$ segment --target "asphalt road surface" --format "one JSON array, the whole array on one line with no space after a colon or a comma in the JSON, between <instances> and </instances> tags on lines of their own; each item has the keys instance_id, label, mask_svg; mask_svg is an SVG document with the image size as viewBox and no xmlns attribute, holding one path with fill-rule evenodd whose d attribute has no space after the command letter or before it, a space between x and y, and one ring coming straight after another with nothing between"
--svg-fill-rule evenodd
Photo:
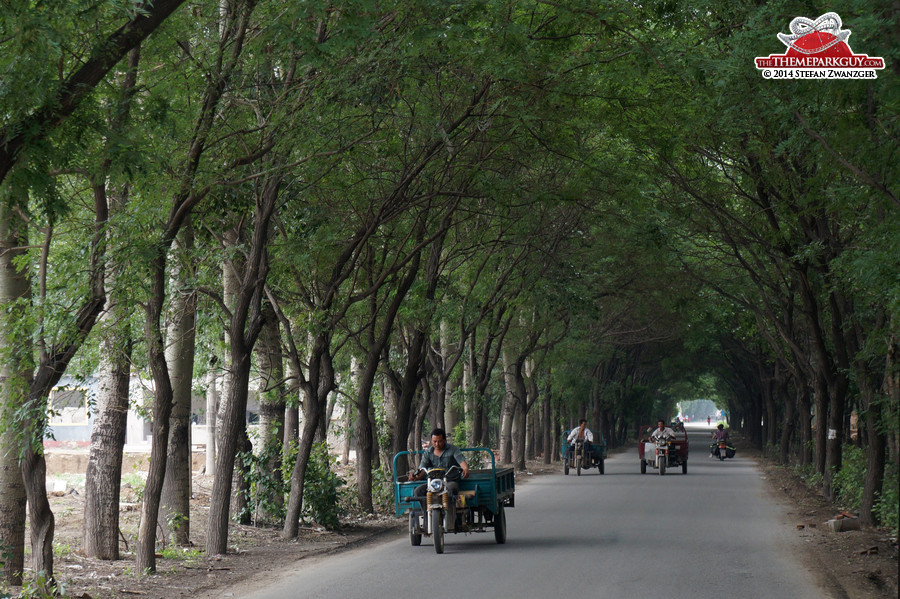
<instances>
[{"instance_id":1,"label":"asphalt road surface","mask_svg":"<svg viewBox=\"0 0 900 599\"><path fill-rule=\"evenodd\" d=\"M446 534L444 555L437 555L427 536L420 547L411 547L407 534L342 554L298 563L296 570L275 575L251 592L241 589L240 596L252 599L323 598L353 599L450 597L464 599L481 597L538 598L575 597L668 599L691 598L820 598L828 595L799 563L782 508L767 493L758 470L740 455L724 462L708 459L708 431L690 434L691 450L687 475L678 467L661 476L653 469L641 476L636 449L608 458L604 476L593 470L576 477L575 472L537 477L516 490L516 507L507 511L508 539L505 545L496 545L492 532L468 535Z\"/></svg>"}]
</instances>

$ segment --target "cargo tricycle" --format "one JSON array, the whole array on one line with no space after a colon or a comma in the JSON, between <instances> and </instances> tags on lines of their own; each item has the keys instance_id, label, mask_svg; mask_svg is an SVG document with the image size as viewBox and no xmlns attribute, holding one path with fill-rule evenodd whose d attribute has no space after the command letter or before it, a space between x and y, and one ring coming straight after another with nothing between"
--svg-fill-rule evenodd
<instances>
[{"instance_id":1,"label":"cargo tricycle","mask_svg":"<svg viewBox=\"0 0 900 599\"><path fill-rule=\"evenodd\" d=\"M683 475L687 473L688 450L689 450L687 433L683 425L676 424L671 426L673 432L675 436L673 439L662 439L652 440L650 436L656 428L655 426L644 426L639 429L638 436L638 447L641 473L645 474L648 466L657 469L660 475L664 475L669 468L681 466Z\"/></svg>"},{"instance_id":2,"label":"cargo tricycle","mask_svg":"<svg viewBox=\"0 0 900 599\"><path fill-rule=\"evenodd\" d=\"M470 474L465 479L460 476L461 472L456 465L448 469L435 468L428 470L426 481L409 481L409 473L397 475L398 457L409 456L416 460L423 452L401 452L394 456L394 485L395 513L397 517L408 516L410 544L419 547L423 536L432 538L436 554L444 553L444 533L465 533L493 531L497 544L505 544L507 534L505 509L514 507L515 480L513 468L497 468L493 452L487 448L463 448ZM448 491L448 482L456 482L460 490L455 497ZM416 489L424 485L425 495L416 496ZM481 462L485 462L485 468L477 467ZM489 456L490 468L486 463Z\"/></svg>"},{"instance_id":3,"label":"cargo tricycle","mask_svg":"<svg viewBox=\"0 0 900 599\"><path fill-rule=\"evenodd\" d=\"M571 467L575 469L579 477L583 468L586 470L596 466L600 474L605 474L605 460L608 454L605 438L601 434L599 443L594 441L586 443L583 439L577 439L573 442L568 442L568 435L564 435L560 446L564 470L564 474L568 475Z\"/></svg>"}]
</instances>

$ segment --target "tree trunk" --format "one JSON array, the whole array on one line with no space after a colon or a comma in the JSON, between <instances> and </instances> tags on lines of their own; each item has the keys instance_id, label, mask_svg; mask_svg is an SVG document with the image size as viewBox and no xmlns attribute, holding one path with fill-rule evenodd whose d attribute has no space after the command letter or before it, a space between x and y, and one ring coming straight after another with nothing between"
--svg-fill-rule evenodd
<instances>
[{"instance_id":1,"label":"tree trunk","mask_svg":"<svg viewBox=\"0 0 900 599\"><path fill-rule=\"evenodd\" d=\"M800 464L806 466L812 462L812 446L811 409L810 387L806 381L801 380L797 382L798 387L797 396L798 425L800 433Z\"/></svg>"},{"instance_id":2,"label":"tree trunk","mask_svg":"<svg viewBox=\"0 0 900 599\"><path fill-rule=\"evenodd\" d=\"M253 446L247 434L245 419L235 444L235 451L234 466L231 476L231 497L228 508L228 514L233 520L242 525L248 525L252 524L251 494L250 467L245 458L253 453Z\"/></svg>"},{"instance_id":3,"label":"tree trunk","mask_svg":"<svg viewBox=\"0 0 900 599\"><path fill-rule=\"evenodd\" d=\"M418 446L421 436L421 428L417 430L414 424L418 419L414 418L413 405L421 377L421 371L425 362L426 337L421 330L413 330L407 350L407 358L406 365L400 384L396 407L396 426L393 437L395 445L392 449L394 454L409 449L417 451L422 448ZM415 464L404 464L401 459L396 466L401 472L411 468ZM409 439L412 432L415 441L410 449Z\"/></svg>"},{"instance_id":4,"label":"tree trunk","mask_svg":"<svg viewBox=\"0 0 900 599\"><path fill-rule=\"evenodd\" d=\"M776 446L778 435L775 399L775 382L770 380L764 386L764 396L765 422L766 426L765 435L765 443L768 451L774 451Z\"/></svg>"},{"instance_id":5,"label":"tree trunk","mask_svg":"<svg viewBox=\"0 0 900 599\"><path fill-rule=\"evenodd\" d=\"M543 464L551 464L553 452L553 430L551 387L549 383L546 384L542 405L542 425L541 429L542 439Z\"/></svg>"},{"instance_id":6,"label":"tree trunk","mask_svg":"<svg viewBox=\"0 0 900 599\"><path fill-rule=\"evenodd\" d=\"M119 560L119 506L123 455L126 433L130 389L130 370L133 342L132 332L127 320L130 310L123 305L122 294L116 285L119 266L111 255L107 262L105 284L110 290L105 312L101 315L108 325L100 341L99 388L92 430L90 452L86 471L82 550L85 556L111 560ZM130 115L131 101L136 88L140 51L139 45L128 53L128 69L122 81L122 96L110 124L113 132L120 132ZM119 193L111 194L107 199L110 214L119 214L126 208L129 198L128 186L123 186ZM94 184L96 197L106 195L106 177L97 177L103 181ZM108 173L113 162L108 158L104 165L103 172ZM109 242L115 238L115 234L109 230L105 234Z\"/></svg>"},{"instance_id":7,"label":"tree trunk","mask_svg":"<svg viewBox=\"0 0 900 599\"><path fill-rule=\"evenodd\" d=\"M393 468L393 462L392 457L397 454L392 450L396 445L396 441L394 437L397 429L397 410L399 394L399 390L395 385L392 379L388 376L383 375L379 379L379 385L381 392L385 417L385 424L387 439L384 450L391 454L390 467ZM387 347L385 352L382 357L382 361L389 350ZM390 368L389 364L385 364L384 369ZM345 413L350 413L348 408ZM347 438L348 442L350 438L348 434Z\"/></svg>"},{"instance_id":8,"label":"tree trunk","mask_svg":"<svg viewBox=\"0 0 900 599\"><path fill-rule=\"evenodd\" d=\"M370 345L363 368L356 370L356 397L353 403L356 409L355 420L357 425L355 429L356 437L356 457L357 501L361 509L366 513L374 513L374 507L372 497L372 476L374 449L374 436L373 417L371 401L371 392L377 368L381 354L381 348L375 348L375 334L372 328L376 326L375 315L370 313L371 320L367 334Z\"/></svg>"},{"instance_id":9,"label":"tree trunk","mask_svg":"<svg viewBox=\"0 0 900 599\"><path fill-rule=\"evenodd\" d=\"M815 424L815 432L814 455L815 471L820 474L824 475L826 464L826 445L828 410L829 400L825 377L821 370L821 365L817 370L814 382Z\"/></svg>"},{"instance_id":10,"label":"tree trunk","mask_svg":"<svg viewBox=\"0 0 900 599\"><path fill-rule=\"evenodd\" d=\"M513 419L517 403L515 393L515 383L513 370L515 366L509 359L508 352L504 350L502 353L503 357L505 393L501 410L500 419L499 458L501 463L506 464L512 463L512 441Z\"/></svg>"},{"instance_id":11,"label":"tree trunk","mask_svg":"<svg viewBox=\"0 0 900 599\"><path fill-rule=\"evenodd\" d=\"M222 267L222 283L223 301L228 310L234 313L236 301L240 292L240 285L245 265L238 249L243 237L243 225L230 228L222 235L227 253L233 258L224 260ZM226 432L225 421L229 402L232 398L235 373L232 351L228 350L224 357L221 395L216 416L216 435L217 465L220 458ZM229 500L228 511L231 515L245 513L247 499L241 492L232 494ZM237 472L227 474L233 486L240 490L244 475L243 462L235 466ZM225 327L225 343L230 349L232 342L231 327ZM244 447L243 439L234 439L234 447Z\"/></svg>"},{"instance_id":12,"label":"tree trunk","mask_svg":"<svg viewBox=\"0 0 900 599\"><path fill-rule=\"evenodd\" d=\"M274 521L283 505L284 498L280 490L281 472L281 451L284 435L285 406L284 371L281 347L280 330L277 317L270 303L266 303L263 312L264 323L257 351L258 360L261 377L258 393L260 407L261 455L266 458L260 462L261 473L260 480L272 482L257 487L257 494L262 495L259 502L264 505L269 504L275 506L276 513L264 512L256 515L257 520L265 519Z\"/></svg>"},{"instance_id":13,"label":"tree trunk","mask_svg":"<svg viewBox=\"0 0 900 599\"><path fill-rule=\"evenodd\" d=\"M113 332L102 339L98 372L100 378L96 409L92 430L90 451L86 473L83 539L82 549L86 557L113 560L119 560L119 527L121 474L129 403L129 390L132 341L122 319L121 306L112 296L103 319L110 322Z\"/></svg>"},{"instance_id":14,"label":"tree trunk","mask_svg":"<svg viewBox=\"0 0 900 599\"><path fill-rule=\"evenodd\" d=\"M867 460L865 481L860 508L860 518L862 523L873 526L878 524L874 511L875 505L883 486L886 457L886 438L883 429L881 404L876 400L872 389L863 390L867 406L864 415L869 444L867 450Z\"/></svg>"},{"instance_id":15,"label":"tree trunk","mask_svg":"<svg viewBox=\"0 0 900 599\"><path fill-rule=\"evenodd\" d=\"M295 538L299 531L299 520L301 515L305 482L305 473L319 426L319 419L323 417L327 406L327 398L334 385L334 374L330 346L330 337L325 333L320 333L314 340L310 353L308 381L301 381L304 393L303 408L303 428L299 441L297 456L291 475L291 487L288 500L282 538ZM299 370L297 356L292 357L295 373L301 374Z\"/></svg>"},{"instance_id":16,"label":"tree trunk","mask_svg":"<svg viewBox=\"0 0 900 599\"><path fill-rule=\"evenodd\" d=\"M467 351L463 365L463 373L462 384L464 399L464 417L466 425L467 438L466 442L468 446L475 447L480 437L476 434L476 421L477 417L476 396L473 380L474 374L474 364L473 364L475 341L474 331L472 337L472 343Z\"/></svg>"},{"instance_id":17,"label":"tree trunk","mask_svg":"<svg viewBox=\"0 0 900 599\"><path fill-rule=\"evenodd\" d=\"M324 407L320 410L313 410L304 414L303 430L300 436L298 450L294 468L291 477L291 490L289 495L282 537L289 539L296 538L299 532L299 519L301 514L305 480L305 474L318 426L318 412L324 411Z\"/></svg>"},{"instance_id":18,"label":"tree trunk","mask_svg":"<svg viewBox=\"0 0 900 599\"><path fill-rule=\"evenodd\" d=\"M218 69L208 77L190 148L185 157L183 173L177 183L172 206L154 255L150 261L151 281L151 296L145 306L146 318L145 325L148 359L155 384L153 416L154 428L149 471L145 487L137 549L137 573L155 572L155 541L159 505L166 464L166 447L173 394L164 352L164 346L160 328L165 295L167 257L169 250L186 218L203 195L192 193L194 177L216 116L221 98L243 47L244 38L254 6L253 2L239 5L223 19L220 34Z\"/></svg>"},{"instance_id":19,"label":"tree trunk","mask_svg":"<svg viewBox=\"0 0 900 599\"><path fill-rule=\"evenodd\" d=\"M366 356L366 361L360 374L356 400L357 412L357 477L359 506L368 513L373 513L372 488L373 455L377 456L376 424L371 394L377 369L389 340L397 314L407 293L415 280L420 264L419 254L415 255L406 274L398 285L393 298L383 314L381 328L376 333L377 319L377 305L373 299L370 308L371 327L368 334L369 347Z\"/></svg>"},{"instance_id":20,"label":"tree trunk","mask_svg":"<svg viewBox=\"0 0 900 599\"><path fill-rule=\"evenodd\" d=\"M145 333L149 361L154 383L153 431L148 475L145 484L136 552L138 575L155 572L156 538L160 502L167 460L167 445L169 434L169 422L173 398L173 390L164 353L164 345L160 325L165 296L166 247L160 247L152 265L153 272L151 298L146 304Z\"/></svg>"},{"instance_id":21,"label":"tree trunk","mask_svg":"<svg viewBox=\"0 0 900 599\"><path fill-rule=\"evenodd\" d=\"M227 553L227 546L230 498L232 494L233 477L237 452L243 448L242 443L245 432L245 419L250 367L250 348L246 347L243 334L231 335L231 352L232 373L225 413L222 424L223 428L218 453L213 489L211 495L208 522L206 553L210 556Z\"/></svg>"},{"instance_id":22,"label":"tree trunk","mask_svg":"<svg viewBox=\"0 0 900 599\"><path fill-rule=\"evenodd\" d=\"M289 378L291 382L289 394L289 400L285 409L284 426L283 455L289 455L299 442L300 422L300 410L299 406L300 402L300 385L299 383L301 376L292 360L288 360L288 366Z\"/></svg>"},{"instance_id":23,"label":"tree trunk","mask_svg":"<svg viewBox=\"0 0 900 599\"><path fill-rule=\"evenodd\" d=\"M345 466L349 465L350 459L350 452L353 438L355 433L352 408L349 404L344 406L343 419L342 428L343 426L343 438L341 456L341 464Z\"/></svg>"},{"instance_id":24,"label":"tree trunk","mask_svg":"<svg viewBox=\"0 0 900 599\"><path fill-rule=\"evenodd\" d=\"M182 255L180 264L172 281L175 287L172 300L166 355L172 386L173 397L167 453L167 463L161 495L161 528L164 535L178 545L187 546L190 542L190 500L192 493L191 410L196 331L196 292L190 286L194 276L191 267L184 265L191 259ZM193 247L193 236L189 216L183 227L176 247L188 253Z\"/></svg>"},{"instance_id":25,"label":"tree trunk","mask_svg":"<svg viewBox=\"0 0 900 599\"><path fill-rule=\"evenodd\" d=\"M482 447L497 447L497 444L492 445L491 436L491 430L487 408L493 401L492 396L486 393L483 395L478 395L476 399L475 424L475 433L476 445ZM498 439L499 435L493 438Z\"/></svg>"},{"instance_id":26,"label":"tree trunk","mask_svg":"<svg viewBox=\"0 0 900 599\"><path fill-rule=\"evenodd\" d=\"M845 402L845 389L843 384L839 384L836 389L831 389L828 422L828 429L826 451L826 467L824 481L824 496L829 499L833 499L833 491L832 484L834 476L841 466L842 459L843 426Z\"/></svg>"},{"instance_id":27,"label":"tree trunk","mask_svg":"<svg viewBox=\"0 0 900 599\"><path fill-rule=\"evenodd\" d=\"M831 318L831 330L836 364L831 378L830 399L826 453L826 468L824 480L824 494L829 499L833 499L833 478L842 465L842 453L844 437L845 416L847 407L847 395L850 384L848 372L851 366L849 357L854 348L849 344L854 342L854 338L846 333L847 325L853 321L853 309L842 296L833 291L829 295Z\"/></svg>"},{"instance_id":28,"label":"tree trunk","mask_svg":"<svg viewBox=\"0 0 900 599\"><path fill-rule=\"evenodd\" d=\"M785 409L780 442L780 461L784 464L788 463L790 459L790 447L796 425L796 421L794 416L797 398L793 396L788 396L786 388L779 387L784 392L780 394L784 401L784 405Z\"/></svg>"},{"instance_id":29,"label":"tree trunk","mask_svg":"<svg viewBox=\"0 0 900 599\"><path fill-rule=\"evenodd\" d=\"M523 371L525 364L525 360L521 358L516 363L514 370L516 409L513 420L513 448L514 452L513 459L516 469L522 471L526 470L526 420L529 409L529 393L526 384Z\"/></svg>"},{"instance_id":30,"label":"tree trunk","mask_svg":"<svg viewBox=\"0 0 900 599\"><path fill-rule=\"evenodd\" d=\"M33 377L29 365L31 348L29 343L16 334L25 315L23 301L29 297L28 267L19 262L26 253L27 239L27 227L5 203L0 203L0 309L5 315L0 320L0 352L4 357L0 362L0 551L4 558L1 565L3 581L13 585L21 585L24 566L26 507L26 492L19 461L22 440L20 423L15 422L14 415L24 402L28 382Z\"/></svg>"},{"instance_id":31,"label":"tree trunk","mask_svg":"<svg viewBox=\"0 0 900 599\"><path fill-rule=\"evenodd\" d=\"M526 463L529 460L534 460L535 456L535 412L530 411L526 414L525 421L525 435L524 450Z\"/></svg>"},{"instance_id":32,"label":"tree trunk","mask_svg":"<svg viewBox=\"0 0 900 599\"><path fill-rule=\"evenodd\" d=\"M371 429L370 434L372 440L371 449L370 449L372 456L372 470L375 471L382 468L380 446L378 438L378 428L374 402L370 402L368 413L368 418L370 429Z\"/></svg>"},{"instance_id":33,"label":"tree trunk","mask_svg":"<svg viewBox=\"0 0 900 599\"><path fill-rule=\"evenodd\" d=\"M216 451L216 426L218 414L219 395L217 381L218 377L217 366L218 360L213 356L210 362L207 374L206 407L206 420L207 436L205 470L207 475L211 474L215 471Z\"/></svg>"},{"instance_id":34,"label":"tree trunk","mask_svg":"<svg viewBox=\"0 0 900 599\"><path fill-rule=\"evenodd\" d=\"M243 440L244 444L243 450L247 452L246 431L246 410L248 397L251 354L264 325L262 299L269 268L267 246L271 234L270 225L281 185L281 176L276 175L266 180L256 199L253 230L248 249L248 254L241 278L241 282L229 323L229 356L233 373L223 424L224 432L219 450L210 502L208 531L206 551L208 556L224 554L227 548L229 504L232 493L232 474L235 469L236 454Z\"/></svg>"}]
</instances>

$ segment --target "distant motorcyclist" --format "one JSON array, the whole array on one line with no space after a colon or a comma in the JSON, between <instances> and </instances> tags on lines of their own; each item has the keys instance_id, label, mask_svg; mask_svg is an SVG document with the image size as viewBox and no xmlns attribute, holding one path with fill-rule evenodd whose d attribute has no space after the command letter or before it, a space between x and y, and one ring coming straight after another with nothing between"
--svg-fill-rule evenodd
<instances>
[{"instance_id":1,"label":"distant motorcyclist","mask_svg":"<svg viewBox=\"0 0 900 599\"><path fill-rule=\"evenodd\" d=\"M577 439L582 439L587 442L593 442L593 433L586 427L587 422L584 418L579 421L579 426L573 429L568 436L568 442L572 443Z\"/></svg>"},{"instance_id":2,"label":"distant motorcyclist","mask_svg":"<svg viewBox=\"0 0 900 599\"><path fill-rule=\"evenodd\" d=\"M586 427L587 422L585 418L579 421L579 426L573 429L569 434L567 440L571 444L580 439L584 441L585 446L584 448L586 453L591 452L591 444L593 440L593 433Z\"/></svg>"},{"instance_id":3,"label":"distant motorcyclist","mask_svg":"<svg viewBox=\"0 0 900 599\"><path fill-rule=\"evenodd\" d=\"M713 452L720 441L723 441L727 444L729 441L729 435L723 424L719 423L717 427L717 430L713 432L712 438L713 442L711 446L711 450L710 457L715 457Z\"/></svg>"}]
</instances>

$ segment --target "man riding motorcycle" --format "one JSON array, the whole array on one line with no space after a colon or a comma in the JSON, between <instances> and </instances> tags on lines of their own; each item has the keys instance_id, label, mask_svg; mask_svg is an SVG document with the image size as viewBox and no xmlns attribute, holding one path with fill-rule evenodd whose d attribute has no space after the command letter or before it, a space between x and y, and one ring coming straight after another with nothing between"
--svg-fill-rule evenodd
<instances>
[{"instance_id":1,"label":"man riding motorcycle","mask_svg":"<svg viewBox=\"0 0 900 599\"><path fill-rule=\"evenodd\" d=\"M418 471L409 476L410 481L422 480L427 474L427 470L434 468L448 469L452 466L456 465L460 468L463 478L468 478L469 469L461 451L457 446L447 443L446 432L442 429L436 428L432 431L431 446L423 455L419 464ZM453 496L457 496L459 487L458 482L448 480L447 488ZM427 485L423 484L416 488L415 495L423 498L427 493Z\"/></svg>"},{"instance_id":2,"label":"man riding motorcycle","mask_svg":"<svg viewBox=\"0 0 900 599\"><path fill-rule=\"evenodd\" d=\"M655 442L658 438L673 439L675 438L675 434L673 430L665 425L665 421L661 419L657 423L657 428L651 433L650 438L651 442Z\"/></svg>"},{"instance_id":3,"label":"man riding motorcycle","mask_svg":"<svg viewBox=\"0 0 900 599\"><path fill-rule=\"evenodd\" d=\"M570 444L578 439L582 439L585 443L585 450L590 452L591 448L590 442L593 442L593 434L586 426L587 422L585 418L579 421L579 426L573 429L568 436L567 440Z\"/></svg>"}]
</instances>

